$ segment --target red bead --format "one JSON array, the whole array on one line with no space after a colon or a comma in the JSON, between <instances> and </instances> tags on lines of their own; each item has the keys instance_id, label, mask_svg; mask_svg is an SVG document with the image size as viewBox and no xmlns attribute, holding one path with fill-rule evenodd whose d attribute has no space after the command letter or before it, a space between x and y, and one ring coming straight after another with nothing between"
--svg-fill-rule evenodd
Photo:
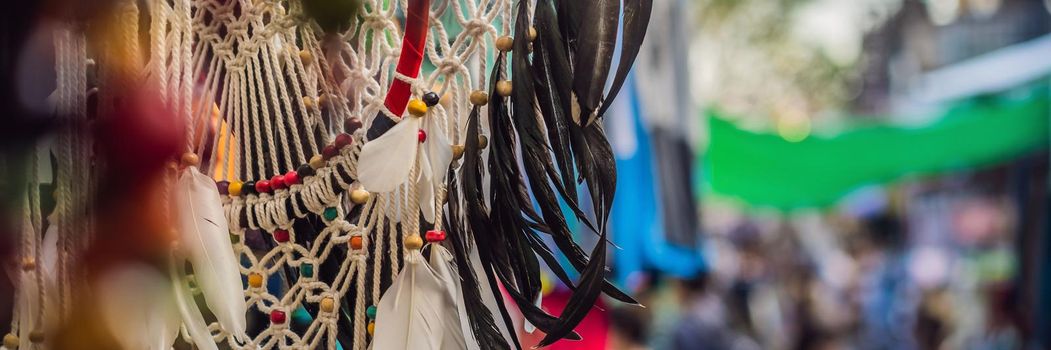
<instances>
[{"instance_id":1,"label":"red bead","mask_svg":"<svg viewBox=\"0 0 1051 350\"><path fill-rule=\"evenodd\" d=\"M334 144L330 144L330 145L325 146L322 151L322 155L325 160L326 160L330 159L338 154L339 150Z\"/></svg>"},{"instance_id":2,"label":"red bead","mask_svg":"<svg viewBox=\"0 0 1051 350\"><path fill-rule=\"evenodd\" d=\"M295 171L288 171L284 176L284 181L287 186L295 185L300 183L300 179L297 172Z\"/></svg>"},{"instance_id":3,"label":"red bead","mask_svg":"<svg viewBox=\"0 0 1051 350\"><path fill-rule=\"evenodd\" d=\"M287 321L287 316L285 312L284 311L276 310L272 310L270 314L270 319L272 324L283 324Z\"/></svg>"},{"instance_id":4,"label":"red bead","mask_svg":"<svg viewBox=\"0 0 1051 350\"><path fill-rule=\"evenodd\" d=\"M418 132L418 141L421 143L425 142L427 135L425 131L421 129Z\"/></svg>"},{"instance_id":5,"label":"red bead","mask_svg":"<svg viewBox=\"0 0 1051 350\"><path fill-rule=\"evenodd\" d=\"M281 229L280 229L273 231L273 237L275 241L281 243L288 242L290 239L290 235L289 231Z\"/></svg>"},{"instance_id":6,"label":"red bead","mask_svg":"<svg viewBox=\"0 0 1051 350\"><path fill-rule=\"evenodd\" d=\"M344 120L344 130L348 133L353 133L362 127L362 122L357 118L349 118Z\"/></svg>"},{"instance_id":7,"label":"red bead","mask_svg":"<svg viewBox=\"0 0 1051 350\"><path fill-rule=\"evenodd\" d=\"M353 139L351 135L346 133L343 133L336 136L334 142L335 146L340 149L344 148L352 143Z\"/></svg>"},{"instance_id":8,"label":"red bead","mask_svg":"<svg viewBox=\"0 0 1051 350\"><path fill-rule=\"evenodd\" d=\"M446 239L446 235L445 231L439 230L430 230L425 233L425 238L427 241L432 243L444 241Z\"/></svg>"},{"instance_id":9,"label":"red bead","mask_svg":"<svg viewBox=\"0 0 1051 350\"><path fill-rule=\"evenodd\" d=\"M270 179L270 184L271 188L275 190L284 189L287 187L285 177L282 175L276 175Z\"/></svg>"},{"instance_id":10,"label":"red bead","mask_svg":"<svg viewBox=\"0 0 1051 350\"><path fill-rule=\"evenodd\" d=\"M266 180L260 180L255 183L255 188L258 193L267 193L271 191L271 188L270 181Z\"/></svg>"}]
</instances>

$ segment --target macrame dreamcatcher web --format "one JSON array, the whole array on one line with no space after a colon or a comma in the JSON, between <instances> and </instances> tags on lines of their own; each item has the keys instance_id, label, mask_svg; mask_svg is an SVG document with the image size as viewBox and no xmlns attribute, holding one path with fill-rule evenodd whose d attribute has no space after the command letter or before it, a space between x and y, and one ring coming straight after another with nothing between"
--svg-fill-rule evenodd
<instances>
[{"instance_id":1,"label":"macrame dreamcatcher web","mask_svg":"<svg viewBox=\"0 0 1051 350\"><path fill-rule=\"evenodd\" d=\"M602 293L626 303L637 303L605 280L606 222L615 187L614 161L599 120L624 81L645 34L651 0L398 0L234 0L121 0L114 22L127 41L109 44L94 57L99 66L99 115L104 115L107 87L123 85L156 88L160 103L185 123L183 155L167 175L167 195L176 238L167 273L172 282L170 309L158 308L151 322L125 326L142 336L117 337L126 348L168 349L178 337L200 348L520 349L501 289L525 316L527 331L544 331L543 345L579 337L573 330ZM556 317L539 308L541 265L575 291L564 311ZM578 220L601 238L589 253L575 243L567 221ZM60 51L59 70L68 73L89 54L84 49ZM58 102L71 108L87 104L74 96ZM44 243L32 243L26 252L34 254ZM60 89L86 85L59 81Z\"/></svg>"}]
</instances>

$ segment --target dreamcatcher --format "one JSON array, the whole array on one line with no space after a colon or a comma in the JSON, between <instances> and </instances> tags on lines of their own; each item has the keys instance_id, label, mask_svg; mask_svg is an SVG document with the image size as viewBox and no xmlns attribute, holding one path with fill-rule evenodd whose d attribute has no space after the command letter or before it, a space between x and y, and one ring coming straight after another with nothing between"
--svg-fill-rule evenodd
<instances>
[{"instance_id":1,"label":"dreamcatcher","mask_svg":"<svg viewBox=\"0 0 1051 350\"><path fill-rule=\"evenodd\" d=\"M163 274L131 270L102 277L99 288L113 292L99 306L133 303L143 312L107 318L126 335L115 337L124 348L168 349L179 337L199 348L520 349L503 294L521 310L527 329L545 332L541 347L562 339L580 339L573 330L602 294L627 303L637 302L605 280L606 221L614 193L615 164L600 121L637 55L649 18L651 0L544 0L514 2L510 0L149 0L142 2L118 0L114 32L128 40L102 44L93 57L99 69L98 110L123 103L115 86L134 86L157 92L156 103L183 122L179 161L165 172L165 201L174 231ZM542 264L575 292L561 315L551 315L540 308ZM60 76L82 74L89 49L58 50ZM74 79L58 84L72 93L56 102L64 108L85 108L84 82ZM588 252L574 242L568 225L574 219L598 235L600 241ZM142 297L132 291L136 282L167 277L172 288ZM65 41L85 45L84 34L68 28ZM18 330L4 346L28 344ZM27 314L47 308L42 301L24 307ZM34 241L26 252L46 250L48 244Z\"/></svg>"}]
</instances>

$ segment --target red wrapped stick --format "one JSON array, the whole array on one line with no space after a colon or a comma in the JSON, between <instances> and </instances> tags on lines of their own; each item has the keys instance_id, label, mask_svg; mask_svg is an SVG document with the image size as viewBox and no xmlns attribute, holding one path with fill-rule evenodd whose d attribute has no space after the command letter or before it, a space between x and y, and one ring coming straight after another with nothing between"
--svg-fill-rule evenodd
<instances>
[{"instance_id":1,"label":"red wrapped stick","mask_svg":"<svg viewBox=\"0 0 1051 350\"><path fill-rule=\"evenodd\" d=\"M417 77L421 66L428 28L429 10L429 0L409 0L406 16L405 34L403 38L402 49L396 69L398 73L413 78ZM386 96L384 103L387 109L391 111L394 116L402 116L411 93L410 84L395 78Z\"/></svg>"}]
</instances>

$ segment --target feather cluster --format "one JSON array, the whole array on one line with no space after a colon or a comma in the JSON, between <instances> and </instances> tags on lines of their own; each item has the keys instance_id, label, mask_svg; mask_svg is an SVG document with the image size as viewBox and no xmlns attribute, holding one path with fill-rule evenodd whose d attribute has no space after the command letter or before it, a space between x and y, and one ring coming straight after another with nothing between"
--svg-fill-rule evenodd
<instances>
[{"instance_id":1,"label":"feather cluster","mask_svg":"<svg viewBox=\"0 0 1051 350\"><path fill-rule=\"evenodd\" d=\"M459 259L469 258L463 252L478 253L478 265L460 274L463 278L486 286L500 304L499 286L503 287L531 326L547 334L538 346L546 346L560 339L580 339L573 329L585 316L602 293L626 303L638 303L606 280L606 225L615 190L616 172L613 154L600 121L609 104L608 97L617 95L639 50L648 22L652 0L538 0L533 8L525 1L519 1L514 28L513 48L510 53L500 53L491 76L490 99L487 105L490 146L487 159L482 159L480 148L471 141L482 135L479 119L483 117L477 107L468 119L464 157L459 176L450 187L449 221L463 220L463 225L450 224L452 236L465 235L452 245ZM556 317L539 308L541 262L574 291L564 311ZM469 303L467 312L478 325L472 327L483 347L501 348L495 330L512 329L504 305L497 306L505 324L494 327L492 319L483 316L493 308ZM600 241L587 252L574 241L568 222L575 219L599 235ZM510 97L499 97L494 85L505 78L510 59L512 90ZM613 54L618 45L618 28L623 28L618 57ZM562 266L556 254L568 257L569 266ZM567 218L560 203L569 207L572 217ZM574 282L567 268L580 274ZM471 251L470 242L486 248ZM536 30L535 40L529 37L530 30ZM584 209L589 202L592 216ZM610 74L615 60L617 70ZM544 244L549 238L554 247Z\"/></svg>"}]
</instances>

